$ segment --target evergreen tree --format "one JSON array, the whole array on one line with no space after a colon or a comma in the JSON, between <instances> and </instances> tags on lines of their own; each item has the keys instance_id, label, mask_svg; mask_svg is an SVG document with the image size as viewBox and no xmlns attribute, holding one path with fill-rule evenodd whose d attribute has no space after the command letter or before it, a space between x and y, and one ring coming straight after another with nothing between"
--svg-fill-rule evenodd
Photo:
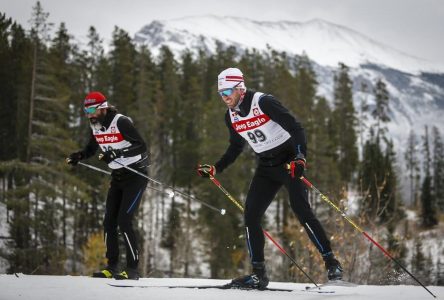
<instances>
[{"instance_id":1,"label":"evergreen tree","mask_svg":"<svg viewBox=\"0 0 444 300\"><path fill-rule=\"evenodd\" d=\"M177 184L176 174L178 149L177 150L178 138L178 123L176 123L176 114L179 113L178 108L180 101L178 66L173 54L167 46L161 48L159 67L159 81L163 99L157 99L160 111L158 112L161 123L157 132L158 137L159 157L160 169L159 175L176 188ZM170 246L167 248L170 252L170 272L176 272L178 267L174 261L178 258L174 257L179 253L175 247L178 243L178 235L174 234L174 230L179 227L182 222L182 218L178 203L179 200L174 197L172 199L170 216L164 229L166 237L172 237L169 241Z\"/></svg>"},{"instance_id":2,"label":"evergreen tree","mask_svg":"<svg viewBox=\"0 0 444 300\"><path fill-rule=\"evenodd\" d=\"M135 77L135 70L134 65L136 57L136 49L128 33L122 29L115 27L112 36L112 49L110 53L111 81L110 82L111 86L107 96L109 101L119 109L123 113L127 113L128 109L128 106L132 105L136 100Z\"/></svg>"},{"instance_id":3,"label":"evergreen tree","mask_svg":"<svg viewBox=\"0 0 444 300\"><path fill-rule=\"evenodd\" d=\"M422 225L427 228L431 227L437 224L438 222L436 215L436 202L434 194L433 195L432 178L430 169L431 161L429 141L428 127L425 125L425 135L423 136L424 157L423 167L424 171L425 177L423 181L421 192L421 208L422 206L421 215Z\"/></svg>"},{"instance_id":4,"label":"evergreen tree","mask_svg":"<svg viewBox=\"0 0 444 300\"><path fill-rule=\"evenodd\" d=\"M418 278L418 279L426 284L429 284L431 279L430 277L432 269L432 265L430 259L426 257L423 251L423 245L421 239L417 237L414 244L414 250L411 263L412 265L412 271Z\"/></svg>"},{"instance_id":5,"label":"evergreen tree","mask_svg":"<svg viewBox=\"0 0 444 300\"><path fill-rule=\"evenodd\" d=\"M0 83L1 87L0 92L0 124L1 128L8 128L9 124L15 123L15 118L17 115L17 101L15 91L14 64L12 60L13 55L9 39L11 38L11 30L12 20L4 14L0 13L0 64L2 67L0 70ZM15 128L9 128L12 130L0 130L0 139L3 141L8 141L8 143L3 143L4 145L0 151L0 160L7 160L15 158L17 151L16 147L17 145L15 136L16 136Z\"/></svg>"},{"instance_id":6,"label":"evergreen tree","mask_svg":"<svg viewBox=\"0 0 444 300\"><path fill-rule=\"evenodd\" d=\"M382 79L378 79L375 86L374 90L375 100L375 106L371 113L376 122L376 136L378 137L384 134L388 130L382 124L390 121L389 114L389 99L390 97L385 84Z\"/></svg>"},{"instance_id":7,"label":"evergreen tree","mask_svg":"<svg viewBox=\"0 0 444 300\"><path fill-rule=\"evenodd\" d=\"M362 195L361 206L361 211L366 215L369 220L373 220L377 217L381 207L381 197L380 192L384 183L384 156L380 146L380 141L376 138L372 129L370 129L370 138L364 146L363 153L363 160L361 166L360 175Z\"/></svg>"},{"instance_id":8,"label":"evergreen tree","mask_svg":"<svg viewBox=\"0 0 444 300\"><path fill-rule=\"evenodd\" d=\"M368 85L363 81L360 86L360 100L358 121L359 143L361 154L360 158L361 157L362 159L362 153L364 146L364 134L368 127L366 124L366 122L368 118L366 113L368 112L369 108L368 101L367 103L368 91Z\"/></svg>"},{"instance_id":9,"label":"evergreen tree","mask_svg":"<svg viewBox=\"0 0 444 300\"><path fill-rule=\"evenodd\" d=\"M361 166L360 174L362 193L361 210L367 218L367 220L372 220L381 223L386 223L390 224L398 222L403 216L401 213L399 199L397 195L397 178L394 165L394 155L392 143L387 141L385 154L381 148L379 138L374 136L372 128L370 138L364 146L363 159Z\"/></svg>"},{"instance_id":10,"label":"evergreen tree","mask_svg":"<svg viewBox=\"0 0 444 300\"><path fill-rule=\"evenodd\" d=\"M382 208L380 214L379 212L381 222L384 222L389 224L397 224L404 217L401 208L401 204L397 192L397 175L395 170L396 160L395 158L396 154L393 149L393 141L386 141L386 148L384 156L384 183L380 194L381 198L381 202Z\"/></svg>"},{"instance_id":11,"label":"evergreen tree","mask_svg":"<svg viewBox=\"0 0 444 300\"><path fill-rule=\"evenodd\" d=\"M248 74L248 84L247 88L259 91L261 91L263 87L264 75L264 66L263 55L255 49L247 49L242 55L239 61L239 67L243 72L244 74Z\"/></svg>"},{"instance_id":12,"label":"evergreen tree","mask_svg":"<svg viewBox=\"0 0 444 300\"><path fill-rule=\"evenodd\" d=\"M178 263L180 260L180 256L178 255L180 246L178 242L178 237L183 234L182 229L181 223L180 210L182 209L181 205L176 202L173 198L169 212L167 221L166 226L162 228L162 237L161 246L169 250L170 254L169 263L169 273L172 278L175 274L176 270L179 268Z\"/></svg>"},{"instance_id":13,"label":"evergreen tree","mask_svg":"<svg viewBox=\"0 0 444 300\"><path fill-rule=\"evenodd\" d=\"M38 249L39 245L39 229L36 225L34 219L38 214L40 191L46 187L39 183L38 173L45 167L39 165L30 165L31 159L33 157L32 150L36 151L36 146L31 140L33 135L34 113L34 106L37 82L37 66L44 68L44 55L46 51L46 43L48 40L48 33L50 25L47 20L49 14L44 12L40 2L37 2L33 9L31 21L31 32L30 36L32 53L32 65L28 66L32 73L30 84L30 94L26 95L27 100L26 107L27 114L20 114L20 119L17 119L18 124L26 124L21 128L26 128L24 132L24 140L23 162L16 162L11 165L14 176L11 180L10 186L14 189L8 198L8 205L11 209L12 213L10 228L11 240L8 245L14 250L10 252L8 259L10 262L10 271L17 271L28 272L36 268L41 266L42 258L42 248ZM35 239L30 239L32 234ZM8 168L7 163L4 167ZM21 119L24 115L24 120Z\"/></svg>"},{"instance_id":14,"label":"evergreen tree","mask_svg":"<svg viewBox=\"0 0 444 300\"><path fill-rule=\"evenodd\" d=\"M405 260L408 252L403 240L401 237L395 234L396 223L392 223L387 226L387 248L388 252L392 254L401 265L405 266L406 264ZM398 264L394 265L394 269L396 273L394 277L396 281L395 282L396 285L397 281L398 276L404 271L400 268ZM389 276L388 280L393 280Z\"/></svg>"},{"instance_id":15,"label":"evergreen tree","mask_svg":"<svg viewBox=\"0 0 444 300\"><path fill-rule=\"evenodd\" d=\"M347 66L341 63L340 62L338 74L335 75L334 82L334 101L333 120L336 154L342 181L345 183L349 182L352 177L352 175L356 170L358 162L358 152L356 143L357 139L355 127L356 123L355 109L353 103L352 82L348 74L349 70Z\"/></svg>"},{"instance_id":16,"label":"evergreen tree","mask_svg":"<svg viewBox=\"0 0 444 300\"><path fill-rule=\"evenodd\" d=\"M196 182L201 179L194 175L195 169L200 161L201 136L200 133L202 124L200 118L195 118L191 116L202 116L203 96L200 86L199 65L194 61L190 52L185 52L182 57L180 93L182 96L177 108L175 123L177 130L177 141L176 145L177 151L177 164L175 170L176 183L184 189L188 194L192 194L196 191L194 187ZM189 270L190 262L193 260L192 249L193 232L191 227L194 222L192 219L193 211L190 199L186 199L186 204L184 218L184 231L182 243L184 266L184 276L189 275Z\"/></svg>"},{"instance_id":17,"label":"evergreen tree","mask_svg":"<svg viewBox=\"0 0 444 300\"><path fill-rule=\"evenodd\" d=\"M436 281L433 283L438 286L443 286L444 284L444 263L441 262L441 259L439 259L437 260L436 269Z\"/></svg>"},{"instance_id":18,"label":"evergreen tree","mask_svg":"<svg viewBox=\"0 0 444 300\"><path fill-rule=\"evenodd\" d=\"M135 66L136 70L136 89L137 93L136 100L129 108L128 114L130 115L137 127L139 132L144 138L149 150L151 146L150 140L151 141L156 125L156 121L154 108L155 98L154 100L155 76L155 67L150 51L144 46L139 49L136 55L136 62Z\"/></svg>"},{"instance_id":19,"label":"evergreen tree","mask_svg":"<svg viewBox=\"0 0 444 300\"><path fill-rule=\"evenodd\" d=\"M315 105L313 113L314 119L312 132L306 132L310 137L310 143L308 144L308 148L311 167L307 171L307 173L317 185L322 186L326 193L338 196L339 194L341 182L338 165L334 154L329 150L334 147L332 138L329 133L331 121L331 110L326 99L322 97L320 97Z\"/></svg>"},{"instance_id":20,"label":"evergreen tree","mask_svg":"<svg viewBox=\"0 0 444 300\"><path fill-rule=\"evenodd\" d=\"M102 44L103 40L96 31L95 27L91 26L88 31L88 45L87 49L84 54L85 56L85 84L87 91L100 90L100 88L97 88L99 81L100 81L98 72L98 68L101 60L104 59L104 50Z\"/></svg>"},{"instance_id":21,"label":"evergreen tree","mask_svg":"<svg viewBox=\"0 0 444 300\"><path fill-rule=\"evenodd\" d=\"M413 130L411 130L408 138L406 152L405 150L404 157L406 162L406 166L410 182L410 203L416 207L418 203L417 204L418 196L417 198L418 190L418 183L420 175L419 165L419 161L417 147L417 139L415 134Z\"/></svg>"},{"instance_id":22,"label":"evergreen tree","mask_svg":"<svg viewBox=\"0 0 444 300\"><path fill-rule=\"evenodd\" d=\"M436 211L434 205L435 199L432 190L432 179L430 175L426 175L423 181L421 192L421 198L420 198L422 206L421 217L422 221L422 225L427 228L432 227L438 223L436 216Z\"/></svg>"},{"instance_id":23,"label":"evergreen tree","mask_svg":"<svg viewBox=\"0 0 444 300\"><path fill-rule=\"evenodd\" d=\"M444 145L442 139L441 134L438 128L434 126L432 130L433 144L433 186L435 199L437 207L440 212L444 212Z\"/></svg>"},{"instance_id":24,"label":"evergreen tree","mask_svg":"<svg viewBox=\"0 0 444 300\"><path fill-rule=\"evenodd\" d=\"M176 119L173 121L177 130L177 168L175 168L177 182L182 186L189 188L198 178L194 176L190 176L199 162L200 154L200 137L201 119L191 117L202 115L203 96L200 89L199 84L200 79L199 74L198 65L193 61L191 53L187 52L182 57L182 75L180 89L181 99L177 106Z\"/></svg>"},{"instance_id":25,"label":"evergreen tree","mask_svg":"<svg viewBox=\"0 0 444 300\"><path fill-rule=\"evenodd\" d=\"M296 83L296 95L295 104L290 109L295 113L301 118L308 137L311 137L311 132L314 127L315 119L314 110L317 86L316 76L313 70L308 56L304 53L298 62L297 67L297 71L295 79ZM310 140L307 141L310 143Z\"/></svg>"}]
</instances>

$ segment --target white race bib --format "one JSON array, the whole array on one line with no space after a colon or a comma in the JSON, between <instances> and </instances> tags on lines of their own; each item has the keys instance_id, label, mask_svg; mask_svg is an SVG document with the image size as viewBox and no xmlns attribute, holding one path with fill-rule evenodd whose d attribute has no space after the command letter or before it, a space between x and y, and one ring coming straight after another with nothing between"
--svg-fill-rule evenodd
<instances>
[{"instance_id":1,"label":"white race bib","mask_svg":"<svg viewBox=\"0 0 444 300\"><path fill-rule=\"evenodd\" d=\"M114 149L122 149L131 146L131 143L124 139L122 135L117 126L117 122L119 118L124 115L116 114L109 127L104 131L92 129L94 137L102 150L104 152ZM112 169L117 169L122 168L122 165L129 165L136 162L141 159L141 154L135 156L122 158L118 158L107 165Z\"/></svg>"},{"instance_id":2,"label":"white race bib","mask_svg":"<svg viewBox=\"0 0 444 300\"><path fill-rule=\"evenodd\" d=\"M258 104L263 93L256 92L253 97L249 114L242 118L237 112L229 111L232 125L235 131L241 135L246 140L256 153L260 153L274 148L284 143L291 137L290 134L277 123L271 120L269 116L262 112Z\"/></svg>"}]
</instances>

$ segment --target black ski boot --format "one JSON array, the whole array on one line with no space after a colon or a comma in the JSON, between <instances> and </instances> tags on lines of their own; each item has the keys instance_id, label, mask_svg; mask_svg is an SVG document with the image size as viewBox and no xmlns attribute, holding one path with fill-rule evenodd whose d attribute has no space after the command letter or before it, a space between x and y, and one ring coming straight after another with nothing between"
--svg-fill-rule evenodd
<instances>
[{"instance_id":1,"label":"black ski boot","mask_svg":"<svg viewBox=\"0 0 444 300\"><path fill-rule=\"evenodd\" d=\"M335 255L331 253L323 257L325 263L326 271L327 269L328 280L341 280L343 276L343 269L341 265L338 260L333 256Z\"/></svg>"},{"instance_id":2,"label":"black ski boot","mask_svg":"<svg viewBox=\"0 0 444 300\"><path fill-rule=\"evenodd\" d=\"M137 269L129 268L126 269L121 272L115 274L114 277L117 280L139 280L139 273Z\"/></svg>"},{"instance_id":3,"label":"black ski boot","mask_svg":"<svg viewBox=\"0 0 444 300\"><path fill-rule=\"evenodd\" d=\"M108 266L99 271L93 273L92 276L92 277L99 278L113 278L114 274L116 274L117 270L117 266L108 265Z\"/></svg>"},{"instance_id":4,"label":"black ski boot","mask_svg":"<svg viewBox=\"0 0 444 300\"><path fill-rule=\"evenodd\" d=\"M265 262L253 262L253 273L249 275L244 276L233 279L231 283L227 286L232 288L247 289L256 289L263 290L268 286L269 280L266 273Z\"/></svg>"}]
</instances>

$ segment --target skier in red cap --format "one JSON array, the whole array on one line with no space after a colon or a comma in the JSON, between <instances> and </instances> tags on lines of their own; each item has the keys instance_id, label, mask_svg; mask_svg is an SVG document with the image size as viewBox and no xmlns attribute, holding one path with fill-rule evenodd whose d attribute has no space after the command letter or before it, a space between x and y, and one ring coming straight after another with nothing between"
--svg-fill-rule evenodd
<instances>
[{"instance_id":1,"label":"skier in red cap","mask_svg":"<svg viewBox=\"0 0 444 300\"><path fill-rule=\"evenodd\" d=\"M84 100L84 111L89 120L91 129L89 142L83 150L70 154L66 162L75 166L79 161L93 156L99 148L102 152L100 159L108 164L108 167L112 169L112 177L106 201L106 210L104 220L104 240L106 247L106 256L108 263L106 267L97 272L93 273L93 277L124 279L139 279L138 265L139 257L136 235L132 225L133 218L141 201L143 193L147 185L147 179L122 167L127 166L147 175L147 168L149 164L146 144L134 126L130 118L118 113L114 107L109 105L104 95L99 92L90 92ZM119 271L118 265L119 252L118 239L118 227L120 230L126 246L126 267Z\"/></svg>"}]
</instances>

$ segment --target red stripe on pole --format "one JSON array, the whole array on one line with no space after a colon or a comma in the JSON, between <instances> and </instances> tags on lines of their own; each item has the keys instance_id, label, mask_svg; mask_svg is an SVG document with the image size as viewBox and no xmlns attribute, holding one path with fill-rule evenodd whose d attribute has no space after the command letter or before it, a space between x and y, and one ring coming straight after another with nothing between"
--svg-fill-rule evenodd
<instances>
[{"instance_id":1,"label":"red stripe on pole","mask_svg":"<svg viewBox=\"0 0 444 300\"><path fill-rule=\"evenodd\" d=\"M284 254L286 254L286 251L272 238L266 230L263 230L263 232L270 240L271 241L275 244L278 249Z\"/></svg>"},{"instance_id":2,"label":"red stripe on pole","mask_svg":"<svg viewBox=\"0 0 444 300\"><path fill-rule=\"evenodd\" d=\"M221 186L220 182L214 177L210 176L210 178L219 188Z\"/></svg>"},{"instance_id":3,"label":"red stripe on pole","mask_svg":"<svg viewBox=\"0 0 444 300\"><path fill-rule=\"evenodd\" d=\"M362 233L374 244L387 256L390 258L393 258L382 246L373 239L364 231Z\"/></svg>"}]
</instances>

